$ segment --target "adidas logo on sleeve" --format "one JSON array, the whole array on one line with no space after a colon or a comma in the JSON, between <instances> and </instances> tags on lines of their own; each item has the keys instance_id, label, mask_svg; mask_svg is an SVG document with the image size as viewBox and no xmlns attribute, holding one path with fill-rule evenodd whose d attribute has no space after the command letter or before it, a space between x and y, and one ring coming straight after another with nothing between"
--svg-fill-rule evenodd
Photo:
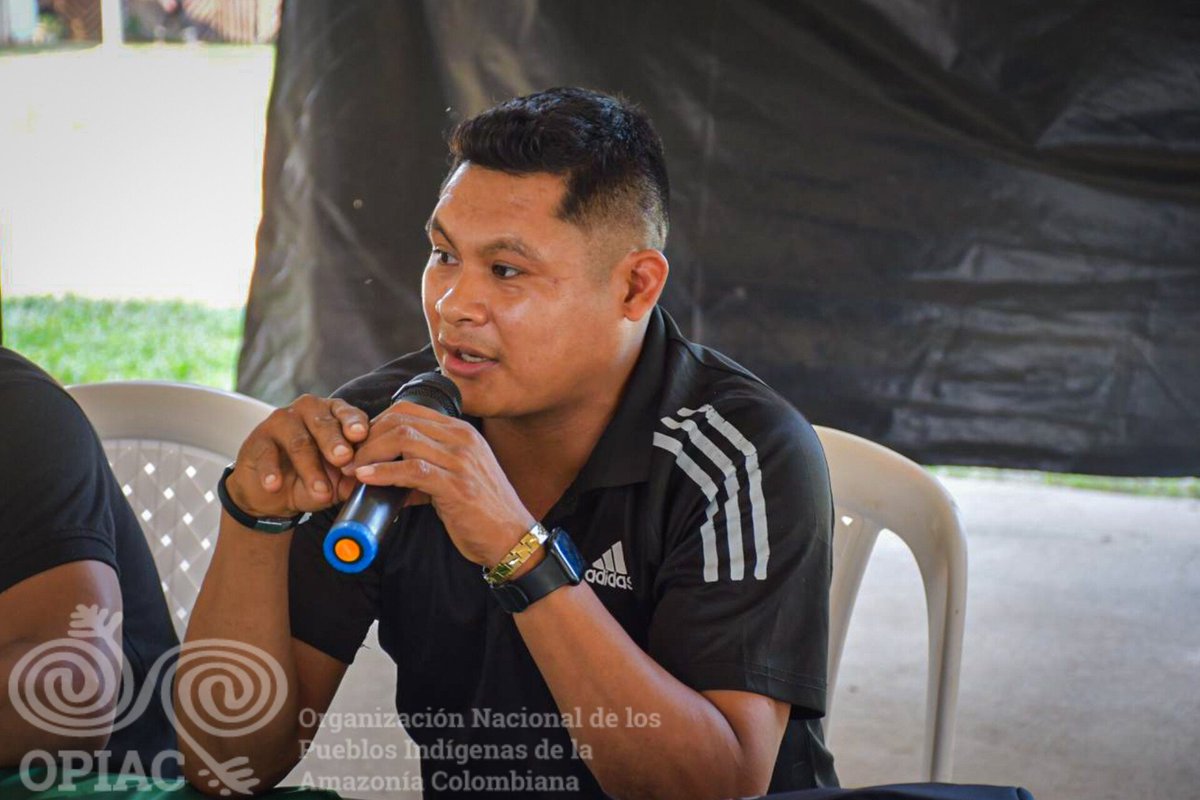
<instances>
[{"instance_id":1,"label":"adidas logo on sleeve","mask_svg":"<svg viewBox=\"0 0 1200 800\"><path fill-rule=\"evenodd\" d=\"M592 567L586 571L584 578L590 584L628 590L633 590L632 580L628 572L625 561L622 542L618 541L613 545L598 559L594 561Z\"/></svg>"}]
</instances>

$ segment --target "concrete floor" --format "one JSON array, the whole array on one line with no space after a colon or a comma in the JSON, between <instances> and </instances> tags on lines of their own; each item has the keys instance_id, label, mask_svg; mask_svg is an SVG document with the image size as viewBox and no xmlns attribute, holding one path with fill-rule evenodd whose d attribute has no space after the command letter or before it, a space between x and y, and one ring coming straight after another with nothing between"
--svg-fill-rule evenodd
<instances>
[{"instance_id":1,"label":"concrete floor","mask_svg":"<svg viewBox=\"0 0 1200 800\"><path fill-rule=\"evenodd\" d=\"M1040 800L1200 798L1200 501L1136 497L1020 483L948 478L944 480L960 507L970 546L970 582L955 754L955 782L1023 785ZM926 641L922 590L915 564L900 540L885 533L867 571L851 625L829 735L844 786L904 782L919 779ZM361 798L420 797L397 789L420 775L417 761L406 758L407 739L401 731L364 727L321 731L316 748L285 781L292 785L337 775L351 782L337 784L344 794ZM331 711L389 711L395 681L389 659L376 649L363 652L347 677ZM341 753L326 748L347 745Z\"/></svg>"},{"instance_id":2,"label":"concrete floor","mask_svg":"<svg viewBox=\"0 0 1200 800\"><path fill-rule=\"evenodd\" d=\"M1200 798L1200 501L1134 497L1041 486L949 479L945 481L959 504L970 546L970 576L954 777L956 781L1023 785L1040 798ZM917 569L902 544L889 536L869 566L848 641L830 739L846 784L867 784L914 778L920 746L925 640Z\"/></svg>"}]
</instances>

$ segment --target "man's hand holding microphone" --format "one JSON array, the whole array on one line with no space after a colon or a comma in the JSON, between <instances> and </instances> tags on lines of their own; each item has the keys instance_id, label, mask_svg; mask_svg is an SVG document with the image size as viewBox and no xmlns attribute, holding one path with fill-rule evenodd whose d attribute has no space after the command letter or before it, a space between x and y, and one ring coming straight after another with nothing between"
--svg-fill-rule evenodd
<instances>
[{"instance_id":1,"label":"man's hand holding microphone","mask_svg":"<svg viewBox=\"0 0 1200 800\"><path fill-rule=\"evenodd\" d=\"M332 571L359 572L371 563L380 535L390 528L404 506L430 502L457 549L468 560L489 569L511 554L514 544L529 537L536 521L509 481L484 436L461 417L461 397L451 380L437 373L423 373L399 388L388 409L373 419L343 400L302 396L286 408L277 409L248 436L217 489L226 510L216 548L194 609L176 679L176 708L196 709L197 720L181 713L178 721L187 777L194 782L204 779L202 773L189 774L193 741L218 759L241 758L270 786L287 774L315 734L315 725L301 723L300 709L327 710L346 666L291 635L289 592L306 589L289 585L289 561L294 527L302 515L345 504L326 535L323 551ZM235 640L272 658L282 670L288 692L280 712L250 738L221 736L215 720L205 719L197 682L187 676L212 667L221 657L192 651L216 640ZM538 548L512 575L512 579L537 565L546 555Z\"/></svg>"},{"instance_id":2,"label":"man's hand holding microphone","mask_svg":"<svg viewBox=\"0 0 1200 800\"><path fill-rule=\"evenodd\" d=\"M249 516L285 518L323 510L348 498L357 482L340 469L353 461L356 447L368 438L371 423L365 413L342 400L303 395L287 407L276 410L253 431L240 448L233 471L226 479L226 490L235 505Z\"/></svg>"},{"instance_id":3,"label":"man's hand holding microphone","mask_svg":"<svg viewBox=\"0 0 1200 800\"><path fill-rule=\"evenodd\" d=\"M243 444L236 469L227 476L227 496L237 508L228 510L248 527L290 529L299 514L323 510L339 502L345 504L326 536L323 549L330 566L343 572L360 572L374 561L380 538L393 525L403 506L431 502L462 556L485 567L493 566L536 521L515 492L483 436L461 417L461 397L454 383L439 373L425 373L409 381L393 395L393 405L369 423L364 413L339 399L323 400L306 396L272 415Z\"/></svg>"}]
</instances>

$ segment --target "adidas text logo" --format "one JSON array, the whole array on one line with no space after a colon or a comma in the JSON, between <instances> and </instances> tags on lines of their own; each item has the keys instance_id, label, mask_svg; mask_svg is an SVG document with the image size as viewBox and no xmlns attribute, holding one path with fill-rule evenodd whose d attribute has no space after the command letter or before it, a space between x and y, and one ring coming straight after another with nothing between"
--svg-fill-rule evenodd
<instances>
[{"instance_id":1,"label":"adidas text logo","mask_svg":"<svg viewBox=\"0 0 1200 800\"><path fill-rule=\"evenodd\" d=\"M585 580L591 584L627 590L633 590L632 580L628 573L625 562L622 543L618 541L603 554L601 558L594 561L592 567L585 572Z\"/></svg>"}]
</instances>

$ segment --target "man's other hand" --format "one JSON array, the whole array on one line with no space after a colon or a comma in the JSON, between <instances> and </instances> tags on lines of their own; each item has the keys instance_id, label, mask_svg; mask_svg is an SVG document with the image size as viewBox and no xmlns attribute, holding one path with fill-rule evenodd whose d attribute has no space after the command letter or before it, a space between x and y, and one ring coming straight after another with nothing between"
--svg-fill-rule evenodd
<instances>
[{"instance_id":1,"label":"man's other hand","mask_svg":"<svg viewBox=\"0 0 1200 800\"><path fill-rule=\"evenodd\" d=\"M227 489L237 506L251 515L285 517L324 509L347 498L355 485L355 481L343 475L339 469L353 460L355 447L368 437L369 421L365 413L342 400L303 395L287 407L278 409L252 431L240 448L235 469L227 481Z\"/></svg>"},{"instance_id":2,"label":"man's other hand","mask_svg":"<svg viewBox=\"0 0 1200 800\"><path fill-rule=\"evenodd\" d=\"M487 567L494 566L535 522L505 474L486 440L471 424L409 402L400 401L372 421L369 439L358 448L353 461L342 470L365 484L399 486L414 489L407 504L431 502L459 552L469 560Z\"/></svg>"}]
</instances>

